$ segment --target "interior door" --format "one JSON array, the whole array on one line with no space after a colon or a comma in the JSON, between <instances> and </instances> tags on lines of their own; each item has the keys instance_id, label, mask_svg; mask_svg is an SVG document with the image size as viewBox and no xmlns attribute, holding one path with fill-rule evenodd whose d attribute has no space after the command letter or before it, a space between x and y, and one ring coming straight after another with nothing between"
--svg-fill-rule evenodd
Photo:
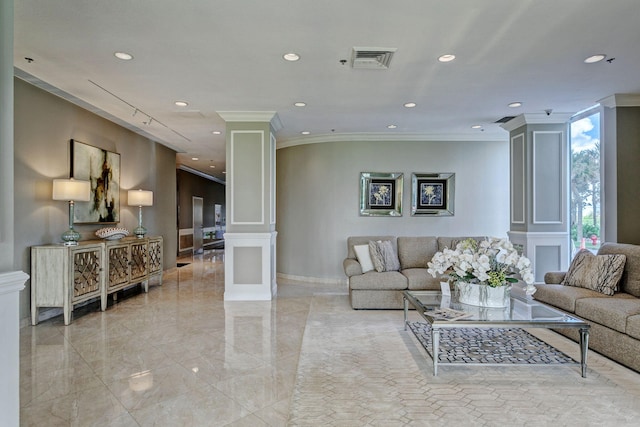
<instances>
[{"instance_id":1,"label":"interior door","mask_svg":"<svg viewBox=\"0 0 640 427\"><path fill-rule=\"evenodd\" d=\"M193 226L193 250L194 254L199 254L203 253L203 198L199 197L192 197Z\"/></svg>"}]
</instances>

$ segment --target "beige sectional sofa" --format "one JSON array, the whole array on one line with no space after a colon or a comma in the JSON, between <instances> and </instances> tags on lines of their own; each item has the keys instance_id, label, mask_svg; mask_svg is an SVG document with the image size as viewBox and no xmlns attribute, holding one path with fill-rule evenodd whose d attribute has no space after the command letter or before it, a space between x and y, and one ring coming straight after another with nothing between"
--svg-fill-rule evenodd
<instances>
[{"instance_id":1,"label":"beige sectional sofa","mask_svg":"<svg viewBox=\"0 0 640 427\"><path fill-rule=\"evenodd\" d=\"M457 237L411 236L404 237L386 236L353 236L347 238L347 256L343 263L344 271L348 278L349 290L351 304L354 309L403 309L402 291L407 289L414 290L440 290L441 278L435 278L427 272L427 264L436 252L441 251L446 247L452 248L467 237ZM379 272L375 270L364 273L353 246L360 245L366 245L372 241L390 241L397 254L400 265L399 271L385 271ZM486 237L473 237L483 241Z\"/></svg>"},{"instance_id":2,"label":"beige sectional sofa","mask_svg":"<svg viewBox=\"0 0 640 427\"><path fill-rule=\"evenodd\" d=\"M613 243L604 243L598 251L598 255L625 254L626 260L623 273L616 291L612 297L590 289L561 285L567 272L550 272L545 275L545 284L536 285L537 291L534 296L535 299L574 314L585 320L591 325L589 343L589 348L635 370L640 372L640 245ZM579 342L578 330L560 329L557 331Z\"/></svg>"}]
</instances>

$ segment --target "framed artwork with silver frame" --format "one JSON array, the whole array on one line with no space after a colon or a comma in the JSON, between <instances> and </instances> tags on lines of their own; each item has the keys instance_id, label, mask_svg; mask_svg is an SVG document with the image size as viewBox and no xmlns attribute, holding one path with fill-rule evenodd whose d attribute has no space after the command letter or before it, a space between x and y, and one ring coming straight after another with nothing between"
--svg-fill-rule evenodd
<instances>
[{"instance_id":1,"label":"framed artwork with silver frame","mask_svg":"<svg viewBox=\"0 0 640 427\"><path fill-rule=\"evenodd\" d=\"M360 216L389 216L398 217L402 216L402 205L403 177L403 173L384 173L362 172L360 176Z\"/></svg>"},{"instance_id":2,"label":"framed artwork with silver frame","mask_svg":"<svg viewBox=\"0 0 640 427\"><path fill-rule=\"evenodd\" d=\"M411 216L418 216L423 215L430 216L454 216L455 173L412 173L412 205Z\"/></svg>"}]
</instances>

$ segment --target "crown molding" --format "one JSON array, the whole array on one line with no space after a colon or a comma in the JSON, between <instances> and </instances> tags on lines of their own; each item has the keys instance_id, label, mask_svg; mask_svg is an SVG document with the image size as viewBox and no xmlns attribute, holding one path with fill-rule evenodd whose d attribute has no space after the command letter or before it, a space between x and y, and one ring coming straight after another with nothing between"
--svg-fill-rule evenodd
<instances>
[{"instance_id":1,"label":"crown molding","mask_svg":"<svg viewBox=\"0 0 640 427\"><path fill-rule=\"evenodd\" d=\"M575 113L552 113L548 115L545 113L526 113L517 116L511 120L500 125L504 129L510 132L522 126L536 124L566 124Z\"/></svg>"},{"instance_id":2,"label":"crown molding","mask_svg":"<svg viewBox=\"0 0 640 427\"><path fill-rule=\"evenodd\" d=\"M177 169L193 174L212 181L219 183L226 186L226 182L220 179L202 172L185 165L181 164L177 166Z\"/></svg>"},{"instance_id":3,"label":"crown molding","mask_svg":"<svg viewBox=\"0 0 640 427\"><path fill-rule=\"evenodd\" d=\"M640 94L615 94L604 98L598 101L598 103L608 108L623 107L635 107L640 106Z\"/></svg>"},{"instance_id":4,"label":"crown molding","mask_svg":"<svg viewBox=\"0 0 640 427\"><path fill-rule=\"evenodd\" d=\"M276 111L218 111L217 114L226 122L269 122L273 128L275 133L284 127Z\"/></svg>"},{"instance_id":5,"label":"crown molding","mask_svg":"<svg viewBox=\"0 0 640 427\"><path fill-rule=\"evenodd\" d=\"M324 134L286 139L277 141L277 149L285 148L302 145L332 142L351 142L374 141L413 142L425 142L429 141L448 142L504 142L508 141L508 135L502 138L490 134L485 136L480 134L474 135L464 134L433 134L411 133L340 133L338 134L332 133L330 134Z\"/></svg>"}]
</instances>

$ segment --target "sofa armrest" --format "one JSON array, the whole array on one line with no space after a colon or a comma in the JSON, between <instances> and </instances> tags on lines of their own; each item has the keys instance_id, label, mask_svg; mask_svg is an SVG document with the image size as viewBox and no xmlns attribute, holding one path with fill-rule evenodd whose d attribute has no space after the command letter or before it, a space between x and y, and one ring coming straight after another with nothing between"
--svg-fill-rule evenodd
<instances>
[{"instance_id":1,"label":"sofa armrest","mask_svg":"<svg viewBox=\"0 0 640 427\"><path fill-rule=\"evenodd\" d=\"M561 284L564 279L566 275L566 272L547 272L546 274L545 272L544 280L545 284Z\"/></svg>"},{"instance_id":2,"label":"sofa armrest","mask_svg":"<svg viewBox=\"0 0 640 427\"><path fill-rule=\"evenodd\" d=\"M359 275L363 274L361 266L359 262L355 259L350 258L346 258L343 262L343 265L345 273L348 277Z\"/></svg>"}]
</instances>

